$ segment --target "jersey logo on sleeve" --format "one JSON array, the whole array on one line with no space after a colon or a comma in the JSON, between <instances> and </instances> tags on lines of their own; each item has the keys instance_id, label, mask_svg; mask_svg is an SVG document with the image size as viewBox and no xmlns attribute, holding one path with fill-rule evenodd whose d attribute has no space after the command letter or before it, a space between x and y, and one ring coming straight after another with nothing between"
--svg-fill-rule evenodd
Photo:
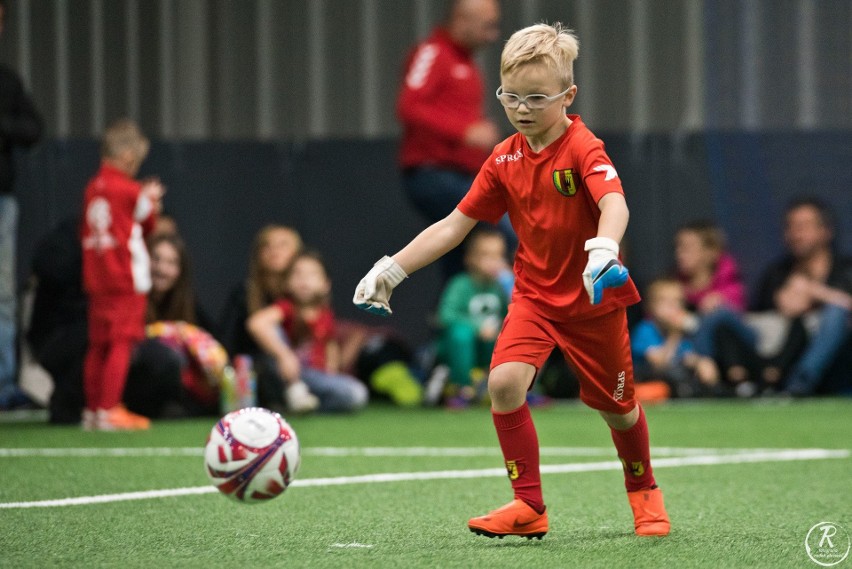
<instances>
[{"instance_id":1,"label":"jersey logo on sleeve","mask_svg":"<svg viewBox=\"0 0 852 569\"><path fill-rule=\"evenodd\" d=\"M439 52L438 46L433 44L425 44L419 49L414 58L406 78L406 83L409 88L415 90L419 89L424 86L428 78L429 73L436 58Z\"/></svg>"},{"instance_id":2,"label":"jersey logo on sleeve","mask_svg":"<svg viewBox=\"0 0 852 569\"><path fill-rule=\"evenodd\" d=\"M577 190L576 189L575 181L573 175L573 169L563 169L561 170L555 170L552 176L553 182L558 192L564 196L571 197L575 195Z\"/></svg>"},{"instance_id":3,"label":"jersey logo on sleeve","mask_svg":"<svg viewBox=\"0 0 852 569\"><path fill-rule=\"evenodd\" d=\"M619 176L618 175L615 169L612 165L606 164L593 167L593 171L600 172L606 172L606 175L604 181L609 181Z\"/></svg>"}]
</instances>

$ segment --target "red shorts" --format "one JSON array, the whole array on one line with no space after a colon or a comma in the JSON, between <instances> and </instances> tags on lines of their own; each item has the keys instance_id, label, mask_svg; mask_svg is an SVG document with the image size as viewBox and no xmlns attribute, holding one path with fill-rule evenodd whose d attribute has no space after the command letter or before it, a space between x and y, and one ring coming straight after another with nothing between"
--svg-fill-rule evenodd
<instances>
[{"instance_id":1,"label":"red shorts","mask_svg":"<svg viewBox=\"0 0 852 569\"><path fill-rule=\"evenodd\" d=\"M519 362L531 364L538 370L549 356L554 347L558 347L577 376L580 384L580 399L593 409L625 415L635 407L632 360L625 308L617 308L603 315L574 319L563 322L548 320L532 310L526 303L516 302L511 305L502 330L497 340L491 362L491 368L506 362Z\"/></svg>"},{"instance_id":2,"label":"red shorts","mask_svg":"<svg viewBox=\"0 0 852 569\"><path fill-rule=\"evenodd\" d=\"M147 295L133 294L128 295L90 295L88 307L88 335L90 343L94 344L103 343L110 343L115 340L130 340L137 341L145 338L145 316L147 305Z\"/></svg>"}]
</instances>

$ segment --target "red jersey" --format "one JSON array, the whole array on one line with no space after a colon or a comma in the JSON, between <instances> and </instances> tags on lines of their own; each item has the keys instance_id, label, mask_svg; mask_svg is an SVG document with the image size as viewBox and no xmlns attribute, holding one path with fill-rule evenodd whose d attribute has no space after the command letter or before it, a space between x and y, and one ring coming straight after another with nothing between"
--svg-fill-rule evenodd
<instances>
[{"instance_id":1,"label":"red jersey","mask_svg":"<svg viewBox=\"0 0 852 569\"><path fill-rule=\"evenodd\" d=\"M597 139L576 114L568 116L573 121L562 136L538 153L532 151L523 135L518 133L498 144L476 178L469 192L457 207L461 212L471 218L496 223L507 211L519 240L514 266L516 280L512 301L526 299L544 316L552 320L562 320L578 316L602 314L617 307L637 303L641 297L631 279L622 287L605 289L601 304L591 305L583 284L582 274L588 259L584 246L586 240L596 236L600 214L597 203L606 194L612 192L623 194L621 183L601 140Z\"/></svg>"},{"instance_id":2,"label":"red jersey","mask_svg":"<svg viewBox=\"0 0 852 569\"><path fill-rule=\"evenodd\" d=\"M488 151L464 145L463 139L466 129L471 125L484 119L483 102L483 82L470 51L454 43L445 30L437 28L429 38L417 45L405 62L404 81L397 103L397 114L403 126L403 134L400 161L403 168L428 165L454 169L474 175L488 156Z\"/></svg>"},{"instance_id":3,"label":"red jersey","mask_svg":"<svg viewBox=\"0 0 852 569\"><path fill-rule=\"evenodd\" d=\"M148 198L140 195L142 185L120 170L107 164L103 164L97 174L89 182L84 193L84 221L82 229L83 269L84 288L89 295L122 295L147 293L151 285L149 257L143 236L143 222L147 232L152 228L156 217L152 203Z\"/></svg>"},{"instance_id":4,"label":"red jersey","mask_svg":"<svg viewBox=\"0 0 852 569\"><path fill-rule=\"evenodd\" d=\"M317 317L311 321L304 320L298 316L296 306L289 300L276 301L275 305L282 311L283 317L282 326L287 335L291 347L297 355L302 365L323 371L327 369L326 352L328 344L335 338L335 322L332 310L328 307L321 308Z\"/></svg>"}]
</instances>

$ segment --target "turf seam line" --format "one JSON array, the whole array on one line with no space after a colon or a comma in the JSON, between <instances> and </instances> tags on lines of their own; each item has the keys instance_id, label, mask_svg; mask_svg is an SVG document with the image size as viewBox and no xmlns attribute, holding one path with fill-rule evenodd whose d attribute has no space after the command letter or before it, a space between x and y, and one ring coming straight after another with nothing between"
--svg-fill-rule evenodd
<instances>
[{"instance_id":1,"label":"turf seam line","mask_svg":"<svg viewBox=\"0 0 852 569\"><path fill-rule=\"evenodd\" d=\"M754 452L750 454L716 455L679 457L655 459L653 465L655 469L671 467L704 466L767 462L778 462L850 458L850 450L800 449L798 450L768 451ZM290 487L321 487L337 485L475 478L507 476L505 468L490 468L488 469L454 470L400 473L388 473L295 480ZM18 509L83 505L213 493L217 490L212 486L193 487L133 492L37 501L0 503L0 509ZM542 465L541 474L557 474L617 470L623 469L619 461L598 462L555 465Z\"/></svg>"}]
</instances>

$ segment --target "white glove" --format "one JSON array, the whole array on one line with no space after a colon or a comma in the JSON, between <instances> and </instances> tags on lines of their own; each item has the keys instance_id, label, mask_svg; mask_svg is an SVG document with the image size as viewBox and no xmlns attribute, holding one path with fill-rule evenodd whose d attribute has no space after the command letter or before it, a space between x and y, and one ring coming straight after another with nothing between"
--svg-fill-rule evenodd
<instances>
[{"instance_id":1,"label":"white glove","mask_svg":"<svg viewBox=\"0 0 852 569\"><path fill-rule=\"evenodd\" d=\"M366 311L384 316L392 314L389 304L389 300L394 288L408 276L399 264L391 257L385 256L380 259L360 282L356 288L353 303L359 308Z\"/></svg>"},{"instance_id":2,"label":"white glove","mask_svg":"<svg viewBox=\"0 0 852 569\"><path fill-rule=\"evenodd\" d=\"M592 305L600 303L605 288L619 287L625 284L629 276L629 271L621 263L618 258L619 245L613 240L605 237L596 237L585 242L585 251L589 252L588 263L582 275L585 289Z\"/></svg>"}]
</instances>

